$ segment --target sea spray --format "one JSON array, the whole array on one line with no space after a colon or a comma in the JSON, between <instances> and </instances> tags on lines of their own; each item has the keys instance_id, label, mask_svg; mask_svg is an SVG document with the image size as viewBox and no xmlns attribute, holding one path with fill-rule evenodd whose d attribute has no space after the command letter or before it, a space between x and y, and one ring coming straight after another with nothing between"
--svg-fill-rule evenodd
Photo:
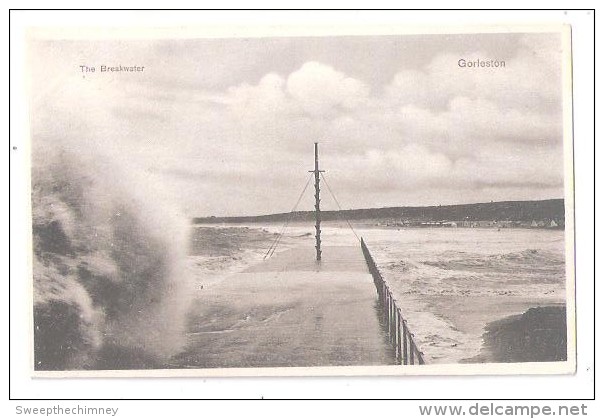
<instances>
[{"instance_id":1,"label":"sea spray","mask_svg":"<svg viewBox=\"0 0 604 419\"><path fill-rule=\"evenodd\" d=\"M50 147L38 142L32 156L32 196L34 267L34 347L35 368L39 370L97 368L148 368L161 366L166 359L180 350L184 343L184 331L188 297L185 261L188 241L188 223L162 198L161 189L147 176L109 156L63 146Z\"/></svg>"}]
</instances>

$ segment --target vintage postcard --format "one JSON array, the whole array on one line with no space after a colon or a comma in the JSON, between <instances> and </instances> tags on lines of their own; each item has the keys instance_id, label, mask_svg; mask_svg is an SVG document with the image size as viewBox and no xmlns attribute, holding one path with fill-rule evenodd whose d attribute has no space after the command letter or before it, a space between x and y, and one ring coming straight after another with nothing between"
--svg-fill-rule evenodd
<instances>
[{"instance_id":1,"label":"vintage postcard","mask_svg":"<svg viewBox=\"0 0 604 419\"><path fill-rule=\"evenodd\" d=\"M395 375L571 373L575 370L574 239L570 26L273 28L266 27L151 29L89 28L78 30L31 28L26 42L31 170L32 256L32 372L39 376Z\"/></svg>"}]
</instances>

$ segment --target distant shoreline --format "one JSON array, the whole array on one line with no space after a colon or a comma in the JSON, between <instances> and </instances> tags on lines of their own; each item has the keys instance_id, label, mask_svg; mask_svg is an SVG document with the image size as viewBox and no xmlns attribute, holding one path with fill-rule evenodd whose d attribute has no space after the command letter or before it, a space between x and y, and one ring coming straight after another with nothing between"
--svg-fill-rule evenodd
<instances>
[{"instance_id":1,"label":"distant shoreline","mask_svg":"<svg viewBox=\"0 0 604 419\"><path fill-rule=\"evenodd\" d=\"M341 220L360 221L375 225L381 225L388 227L484 227L509 228L513 227L530 228L545 228L564 229L565 220L564 199L550 199L535 201L508 201L453 205L414 207L393 207L358 209L335 211L321 211L322 221L337 221ZM296 211L298 212L250 216L211 217L197 217L192 219L192 224L204 224L282 222L289 220L290 222L313 221L315 216L314 211Z\"/></svg>"}]
</instances>

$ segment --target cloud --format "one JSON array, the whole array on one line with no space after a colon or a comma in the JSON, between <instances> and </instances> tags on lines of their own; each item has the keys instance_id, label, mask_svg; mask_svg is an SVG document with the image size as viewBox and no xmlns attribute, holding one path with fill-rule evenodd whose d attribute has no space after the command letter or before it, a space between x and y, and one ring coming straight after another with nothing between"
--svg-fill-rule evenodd
<instances>
[{"instance_id":1,"label":"cloud","mask_svg":"<svg viewBox=\"0 0 604 419\"><path fill-rule=\"evenodd\" d=\"M257 85L250 85L246 83L236 86L230 87L225 102L239 110L244 111L252 109L256 111L261 111L273 114L283 110L286 98L284 90L285 80L277 74L273 73L269 73L262 78Z\"/></svg>"},{"instance_id":2,"label":"cloud","mask_svg":"<svg viewBox=\"0 0 604 419\"><path fill-rule=\"evenodd\" d=\"M524 36L513 50L508 44L509 57L496 57L497 49L472 52L438 51L419 65L403 61L391 80L377 86L344 70L334 61L307 59L285 72L277 57L264 64L264 73L256 62L252 72L261 76L225 85L195 82L198 69L185 69L189 82L169 78L174 65L165 68L162 60L146 63L153 70L143 79L90 76L66 77L65 56L48 56L48 49L40 49L38 59L45 63L45 71L37 74L34 92L39 92L34 109L34 145L70 147L94 157L104 156L120 166L148 177L190 215L264 213L288 211L312 164L312 142L320 141L321 161L343 205L350 207L438 203L497 199L533 199L562 196L563 187L559 36ZM506 69L460 69L456 63L461 58L506 59ZM174 54L170 59L185 66L196 64L191 60ZM223 62L210 63L221 71L230 71ZM245 75L245 67L232 70ZM48 91L41 88L46 85L56 87Z\"/></svg>"},{"instance_id":3,"label":"cloud","mask_svg":"<svg viewBox=\"0 0 604 419\"><path fill-rule=\"evenodd\" d=\"M404 68L394 76L393 81L385 88L389 99L401 105L412 104L417 106L444 109L450 101L459 96L488 100L503 106L524 109L535 109L560 110L561 80L561 44L560 37L556 35L545 36L525 36L520 39L520 44L515 53L510 56L500 56L494 51L477 51L460 54L448 53L436 54L427 65L418 69ZM469 61L481 60L485 61L492 60L505 61L505 67L495 68L463 68L458 65L460 58Z\"/></svg>"},{"instance_id":4,"label":"cloud","mask_svg":"<svg viewBox=\"0 0 604 419\"><path fill-rule=\"evenodd\" d=\"M367 88L362 82L336 70L329 66L318 62L307 62L298 70L290 74L287 79L287 91L305 111L313 115L318 115L330 112L339 107L349 111L362 104L368 92Z\"/></svg>"}]
</instances>

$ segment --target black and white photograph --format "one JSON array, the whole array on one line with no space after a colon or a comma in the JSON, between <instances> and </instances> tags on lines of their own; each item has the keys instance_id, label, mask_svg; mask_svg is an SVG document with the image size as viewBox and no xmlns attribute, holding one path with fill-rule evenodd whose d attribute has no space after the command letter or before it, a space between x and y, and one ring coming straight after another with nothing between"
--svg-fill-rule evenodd
<instances>
[{"instance_id":1,"label":"black and white photograph","mask_svg":"<svg viewBox=\"0 0 604 419\"><path fill-rule=\"evenodd\" d=\"M570 27L563 25L526 27L502 26L327 34L322 31L290 34L285 30L209 34L190 30L148 30L114 34L92 29L83 33L30 30L26 43L29 140L31 156L31 330L32 374L40 376L94 376L99 373L218 376L243 375L402 375L574 373L575 369L574 233Z\"/></svg>"}]
</instances>

